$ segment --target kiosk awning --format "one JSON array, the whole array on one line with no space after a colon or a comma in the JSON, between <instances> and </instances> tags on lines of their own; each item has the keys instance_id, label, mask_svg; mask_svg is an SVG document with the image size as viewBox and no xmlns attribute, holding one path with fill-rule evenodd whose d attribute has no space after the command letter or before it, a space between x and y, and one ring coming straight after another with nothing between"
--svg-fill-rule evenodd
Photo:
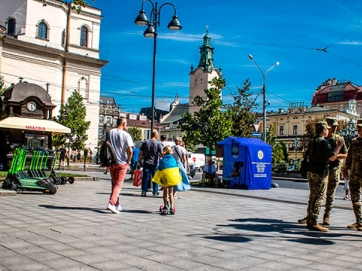
<instances>
[{"instance_id":1,"label":"kiosk awning","mask_svg":"<svg viewBox=\"0 0 362 271\"><path fill-rule=\"evenodd\" d=\"M26 118L14 117L8 117L8 118L1 120L0 121L0 128L15 129L27 130L38 131L48 132L67 133L71 133L71 129L51 120L37 119Z\"/></svg>"}]
</instances>

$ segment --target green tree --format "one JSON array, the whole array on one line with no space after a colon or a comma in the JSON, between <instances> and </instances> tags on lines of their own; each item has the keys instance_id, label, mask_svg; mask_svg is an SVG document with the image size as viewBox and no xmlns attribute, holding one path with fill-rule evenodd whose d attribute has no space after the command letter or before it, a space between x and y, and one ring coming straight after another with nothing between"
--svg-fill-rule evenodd
<instances>
[{"instance_id":1,"label":"green tree","mask_svg":"<svg viewBox=\"0 0 362 271\"><path fill-rule=\"evenodd\" d=\"M140 129L136 127L132 126L133 127L128 127L127 131L131 136L133 140L134 141L138 141L142 140L142 133L141 129Z\"/></svg>"},{"instance_id":2,"label":"green tree","mask_svg":"<svg viewBox=\"0 0 362 271\"><path fill-rule=\"evenodd\" d=\"M284 141L280 141L279 143L282 147L284 158L285 161L289 162L289 153L288 148Z\"/></svg>"},{"instance_id":3,"label":"green tree","mask_svg":"<svg viewBox=\"0 0 362 271\"><path fill-rule=\"evenodd\" d=\"M274 126L272 125L271 124L268 130L267 129L266 137L266 141L272 148L272 162L274 167L276 164L280 164L285 158L282 144L281 144L276 141L276 137L274 133Z\"/></svg>"},{"instance_id":4,"label":"green tree","mask_svg":"<svg viewBox=\"0 0 362 271\"><path fill-rule=\"evenodd\" d=\"M73 9L74 10L76 10L79 14L81 11L82 7L87 7L89 1L83 0L79 0L67 1L63 0L63 2ZM41 0L41 4L42 2L44 7L45 6L48 4L46 4L47 0ZM91 0L94 2L95 2L95 0Z\"/></svg>"},{"instance_id":5,"label":"green tree","mask_svg":"<svg viewBox=\"0 0 362 271\"><path fill-rule=\"evenodd\" d=\"M234 101L232 105L227 105L228 114L230 114L232 121L232 132L231 130L232 135L240 137L251 137L252 133L254 130L253 124L256 122L256 113L252 111L257 105L256 100L258 96L252 97L252 94L247 92L250 90L250 82L248 78L244 83L243 88L236 88L238 89L237 93L231 93L232 98L233 96Z\"/></svg>"},{"instance_id":6,"label":"green tree","mask_svg":"<svg viewBox=\"0 0 362 271\"><path fill-rule=\"evenodd\" d=\"M180 124L181 131L185 132L183 139L188 147L191 147L200 144L214 150L218 142L231 135L232 121L227 112L222 111L221 92L226 83L225 79L215 77L211 82L211 89L204 89L207 99L203 100L200 96L195 97L194 104L201 107L199 111L194 113L194 116L187 112L183 116L183 123Z\"/></svg>"},{"instance_id":7,"label":"green tree","mask_svg":"<svg viewBox=\"0 0 362 271\"><path fill-rule=\"evenodd\" d=\"M53 136L53 146L58 147L64 144L69 148L74 149L78 149L82 150L85 149L85 143L88 139L87 131L90 125L90 121L85 121L86 113L86 108L83 103L83 99L79 92L75 90L72 94L68 99L66 104L62 105L60 109L58 117L53 117L53 120L71 129L71 134L57 134Z\"/></svg>"}]
</instances>

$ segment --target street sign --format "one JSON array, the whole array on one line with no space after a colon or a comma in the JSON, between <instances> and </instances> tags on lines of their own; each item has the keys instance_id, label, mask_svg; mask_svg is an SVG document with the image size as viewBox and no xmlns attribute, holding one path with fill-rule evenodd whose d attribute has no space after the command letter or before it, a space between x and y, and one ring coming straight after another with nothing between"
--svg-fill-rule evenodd
<instances>
[{"instance_id":1,"label":"street sign","mask_svg":"<svg viewBox=\"0 0 362 271\"><path fill-rule=\"evenodd\" d=\"M195 164L196 160L196 157L193 157L193 161Z\"/></svg>"},{"instance_id":2,"label":"street sign","mask_svg":"<svg viewBox=\"0 0 362 271\"><path fill-rule=\"evenodd\" d=\"M252 137L255 137L260 138L261 137L261 133L259 132L253 132L252 135Z\"/></svg>"}]
</instances>

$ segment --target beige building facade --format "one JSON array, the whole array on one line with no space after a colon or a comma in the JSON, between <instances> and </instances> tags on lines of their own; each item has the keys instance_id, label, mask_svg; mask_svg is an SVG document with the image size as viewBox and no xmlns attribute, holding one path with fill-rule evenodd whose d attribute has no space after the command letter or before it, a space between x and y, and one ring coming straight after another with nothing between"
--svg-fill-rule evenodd
<instances>
[{"instance_id":1,"label":"beige building facade","mask_svg":"<svg viewBox=\"0 0 362 271\"><path fill-rule=\"evenodd\" d=\"M337 118L339 123L346 123L352 120L355 124L360 115L349 113L345 111L317 106L308 108L301 103L291 103L286 111L281 109L277 112L269 112L267 115L267 121L266 126L268 130L271 125L274 129L274 134L277 138L277 141L283 141L289 149L289 158L301 159L306 148L310 138L306 136L306 128L308 121L319 120L324 120L328 117L333 117ZM260 125L262 128L262 123Z\"/></svg>"}]
</instances>

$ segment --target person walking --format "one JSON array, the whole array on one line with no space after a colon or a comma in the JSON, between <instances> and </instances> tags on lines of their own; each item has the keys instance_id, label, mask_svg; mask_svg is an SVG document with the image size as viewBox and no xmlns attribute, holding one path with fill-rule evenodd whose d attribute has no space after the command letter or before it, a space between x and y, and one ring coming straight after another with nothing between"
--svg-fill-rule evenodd
<instances>
[{"instance_id":1,"label":"person walking","mask_svg":"<svg viewBox=\"0 0 362 271\"><path fill-rule=\"evenodd\" d=\"M315 124L316 135L310 141L307 153L309 161L309 165L307 174L310 190L307 211L307 229L313 231L318 231L327 232L329 229L318 224L318 217L325 193L328 179L329 161L334 161L337 157L343 145L343 141L337 141L337 146L334 152L329 142L324 138L328 136L328 130L330 127L326 122L322 121Z\"/></svg>"},{"instance_id":2,"label":"person walking","mask_svg":"<svg viewBox=\"0 0 362 271\"><path fill-rule=\"evenodd\" d=\"M58 169L59 171L62 166L63 170L65 169L64 165L66 157L66 152L67 152L65 148L64 147L63 145L58 151L59 151L59 160Z\"/></svg>"},{"instance_id":3,"label":"person walking","mask_svg":"<svg viewBox=\"0 0 362 271\"><path fill-rule=\"evenodd\" d=\"M356 222L347 226L349 228L353 229L357 229L358 231L362 231L362 219L361 200L361 196L360 192L362 187L362 174L361 176L362 168L362 123L357 123L357 131L358 137L352 141L349 149L344 168L346 173L349 169L349 183L350 197L354 213L356 220Z\"/></svg>"},{"instance_id":4,"label":"person walking","mask_svg":"<svg viewBox=\"0 0 362 271\"><path fill-rule=\"evenodd\" d=\"M167 145L166 143L166 139L167 139L165 135L161 135L160 138L160 142L163 148Z\"/></svg>"},{"instance_id":5,"label":"person walking","mask_svg":"<svg viewBox=\"0 0 362 271\"><path fill-rule=\"evenodd\" d=\"M163 154L161 153L163 152L161 142L157 141L158 137L158 132L153 130L152 134L152 138L142 143L140 150L140 154L138 163L140 167L143 167L142 188L141 196L146 197L149 185L152 179L156 172L159 161ZM155 196L159 195L158 188L158 184L153 182L153 195Z\"/></svg>"},{"instance_id":6,"label":"person walking","mask_svg":"<svg viewBox=\"0 0 362 271\"><path fill-rule=\"evenodd\" d=\"M187 167L187 153L186 149L181 146L182 142L182 138L178 136L175 140L175 146L172 147L173 153L174 154L172 154L176 161L179 167L181 176L182 178L182 182L174 188L174 197L176 197L176 192L179 191L185 191L190 189L190 184L185 167L186 165Z\"/></svg>"},{"instance_id":7,"label":"person walking","mask_svg":"<svg viewBox=\"0 0 362 271\"><path fill-rule=\"evenodd\" d=\"M133 178L134 170L138 168L138 163L140 152L140 150L135 146L134 145L132 149L133 153L130 166L130 179L129 179L130 181L134 179Z\"/></svg>"},{"instance_id":8,"label":"person walking","mask_svg":"<svg viewBox=\"0 0 362 271\"><path fill-rule=\"evenodd\" d=\"M325 119L327 123L330 126L327 138L326 138L334 151L337 147L337 142L343 142L343 145L337 157L334 161L329 161L329 172L327 185L326 192L326 197L324 214L323 219L323 225L329 226L331 222L330 221L330 214L332 209L333 209L336 191L339 184L342 166L344 164L344 160L347 156L347 148L343 138L337 134L338 123L336 118L329 117Z\"/></svg>"},{"instance_id":9,"label":"person walking","mask_svg":"<svg viewBox=\"0 0 362 271\"><path fill-rule=\"evenodd\" d=\"M162 214L175 214L174 198L173 193L174 186L178 185L182 179L180 173L179 168L176 161L172 155L173 152L171 146L165 146L163 149L163 153L165 154L161 160L160 160L158 169L152 181L156 183L163 187L163 204Z\"/></svg>"},{"instance_id":10,"label":"person walking","mask_svg":"<svg viewBox=\"0 0 362 271\"><path fill-rule=\"evenodd\" d=\"M130 134L125 131L127 126L127 122L125 118L122 117L117 120L117 127L109 131L109 139L112 146L114 150L116 157L116 163L111 165L109 168L111 179L112 186L111 187L111 193L107 207L112 213L119 214L122 209L120 204L119 195L121 191L128 166L132 157L132 152L133 142Z\"/></svg>"}]
</instances>

